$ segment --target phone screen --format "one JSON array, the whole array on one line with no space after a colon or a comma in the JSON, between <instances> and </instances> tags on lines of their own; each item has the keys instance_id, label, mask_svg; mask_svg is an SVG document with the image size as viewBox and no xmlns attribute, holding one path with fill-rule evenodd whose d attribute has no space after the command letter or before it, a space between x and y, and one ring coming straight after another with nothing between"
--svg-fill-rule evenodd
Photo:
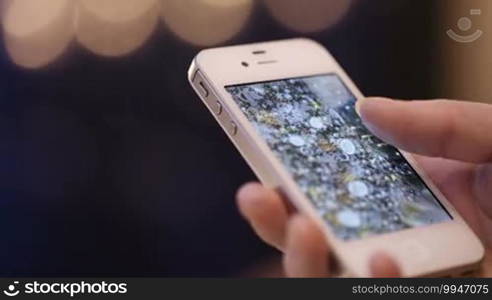
<instances>
[{"instance_id":1,"label":"phone screen","mask_svg":"<svg viewBox=\"0 0 492 300\"><path fill-rule=\"evenodd\" d=\"M337 74L321 75L231 86L225 87L242 111L290 173L295 181L326 223L341 240L350 240L448 221L452 219L450 215L399 151L394 147L383 142L368 131L355 111L356 99Z\"/></svg>"}]
</instances>

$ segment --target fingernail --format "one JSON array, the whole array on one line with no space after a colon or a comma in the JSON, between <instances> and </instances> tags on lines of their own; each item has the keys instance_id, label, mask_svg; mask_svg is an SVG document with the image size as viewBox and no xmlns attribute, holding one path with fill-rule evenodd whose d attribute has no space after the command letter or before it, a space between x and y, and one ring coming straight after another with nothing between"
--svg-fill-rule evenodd
<instances>
[{"instance_id":1,"label":"fingernail","mask_svg":"<svg viewBox=\"0 0 492 300\"><path fill-rule=\"evenodd\" d=\"M357 114L361 117L361 105L367 100L364 98L360 98L362 99L358 99L355 104L355 109Z\"/></svg>"},{"instance_id":2,"label":"fingernail","mask_svg":"<svg viewBox=\"0 0 492 300\"><path fill-rule=\"evenodd\" d=\"M379 106L384 105L388 105L388 102L394 102L394 100L388 98L376 97L369 97L367 98L362 98L357 101L355 105L355 108L357 113L361 118L365 119L365 118L367 114L368 107L366 106L372 106L372 109L374 109Z\"/></svg>"},{"instance_id":3,"label":"fingernail","mask_svg":"<svg viewBox=\"0 0 492 300\"><path fill-rule=\"evenodd\" d=\"M387 142L393 144L394 140L387 128L381 127L381 123L379 119L380 113L384 110L383 108L388 105L395 101L390 99L384 98L365 98L360 100L356 104L356 109L365 127L375 135Z\"/></svg>"},{"instance_id":4,"label":"fingernail","mask_svg":"<svg viewBox=\"0 0 492 300\"><path fill-rule=\"evenodd\" d=\"M357 113L360 117L362 117L363 111L362 107L370 102L373 103L379 103L390 100L390 101L394 101L391 99L379 97L366 97L368 98L364 98L358 99L356 103L355 104L355 109Z\"/></svg>"}]
</instances>

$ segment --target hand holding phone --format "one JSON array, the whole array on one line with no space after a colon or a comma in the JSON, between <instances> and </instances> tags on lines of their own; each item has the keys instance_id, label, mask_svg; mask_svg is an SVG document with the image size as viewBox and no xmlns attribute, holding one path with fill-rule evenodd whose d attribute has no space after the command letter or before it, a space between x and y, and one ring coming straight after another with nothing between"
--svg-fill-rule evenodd
<instances>
[{"instance_id":1,"label":"hand holding phone","mask_svg":"<svg viewBox=\"0 0 492 300\"><path fill-rule=\"evenodd\" d=\"M276 190L318 227L330 248L338 269L343 276L370 276L371 270L367 263L377 253L382 251L393 258L403 276L422 276L458 274L476 268L483 258L484 250L480 241L446 197L414 160L413 156L386 143L371 132L378 128L367 127L356 111L356 102L365 99L351 80L328 52L320 45L306 38L204 50L195 58L189 71L189 80L198 94L265 186ZM393 127L412 132L422 127L423 123L412 124L407 120L385 114L383 120L388 119L394 121ZM360 113L365 118L370 115L362 104ZM380 133L387 133L383 126ZM431 130L440 130L432 125Z\"/></svg>"},{"instance_id":2,"label":"hand holding phone","mask_svg":"<svg viewBox=\"0 0 492 300\"><path fill-rule=\"evenodd\" d=\"M492 113L492 106L488 105L453 101L432 101L404 103L382 99L368 99L360 102L359 106L363 120L380 138L405 150L419 153L417 160L424 170L454 205L467 222L479 235L486 247L486 257L479 272L471 274L477 276L492 277L492 204L489 199L492 192L492 159L490 155L492 151L492 140L483 128L492 128L492 122L489 117ZM309 277L330 276L333 270L329 261L330 247L315 224L309 219L298 214L288 214L284 200L274 191L252 182L242 187L238 194L238 204L242 213L263 240L282 251L285 255L284 266L287 275L293 277ZM378 277L391 277L401 275L396 261L384 253L384 246L382 251L374 254L367 263L370 267L372 275ZM454 123L461 128L454 134L447 134L446 129Z\"/></svg>"}]
</instances>

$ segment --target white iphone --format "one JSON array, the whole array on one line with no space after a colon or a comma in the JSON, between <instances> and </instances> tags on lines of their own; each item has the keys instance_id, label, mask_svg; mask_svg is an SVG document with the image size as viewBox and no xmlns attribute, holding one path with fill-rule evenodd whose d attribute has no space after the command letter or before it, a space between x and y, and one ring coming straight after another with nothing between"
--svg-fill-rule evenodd
<instances>
[{"instance_id":1,"label":"white iphone","mask_svg":"<svg viewBox=\"0 0 492 300\"><path fill-rule=\"evenodd\" d=\"M402 152L372 135L362 123L355 110L355 102L363 96L346 74L324 47L310 39L293 39L204 50L197 55L190 68L188 76L193 87L264 185L279 190L298 210L312 218L320 226L333 250L342 276L369 277L368 260L376 252L383 251L395 258L402 269L403 275L407 277L456 275L475 269L483 258L484 249L480 241L453 207L417 165L410 154Z\"/></svg>"}]
</instances>

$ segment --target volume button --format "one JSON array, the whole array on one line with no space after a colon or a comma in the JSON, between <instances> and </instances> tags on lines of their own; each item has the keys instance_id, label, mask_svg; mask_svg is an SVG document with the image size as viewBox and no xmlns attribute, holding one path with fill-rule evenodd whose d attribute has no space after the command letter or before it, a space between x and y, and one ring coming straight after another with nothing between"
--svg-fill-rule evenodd
<instances>
[{"instance_id":1,"label":"volume button","mask_svg":"<svg viewBox=\"0 0 492 300\"><path fill-rule=\"evenodd\" d=\"M209 95L210 94L208 89L206 85L203 81L199 81L199 88L200 92L203 97L207 98Z\"/></svg>"},{"instance_id":2,"label":"volume button","mask_svg":"<svg viewBox=\"0 0 492 300\"><path fill-rule=\"evenodd\" d=\"M223 110L223 108L222 104L218 101L216 101L214 111L217 116L220 116L222 114Z\"/></svg>"},{"instance_id":3,"label":"volume button","mask_svg":"<svg viewBox=\"0 0 492 300\"><path fill-rule=\"evenodd\" d=\"M232 136L236 136L238 132L238 128L237 124L233 121L230 121L229 128L230 133Z\"/></svg>"}]
</instances>

